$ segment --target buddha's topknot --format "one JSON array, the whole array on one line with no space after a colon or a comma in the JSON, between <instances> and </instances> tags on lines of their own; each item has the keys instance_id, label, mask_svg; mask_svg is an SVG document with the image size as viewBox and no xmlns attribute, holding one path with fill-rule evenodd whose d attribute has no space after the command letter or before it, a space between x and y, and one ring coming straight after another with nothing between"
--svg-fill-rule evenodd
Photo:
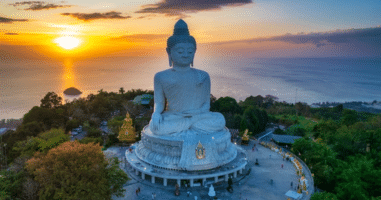
<instances>
[{"instance_id":1,"label":"buddha's topknot","mask_svg":"<svg viewBox=\"0 0 381 200\"><path fill-rule=\"evenodd\" d=\"M194 38L189 33L188 27L186 23L181 19L179 20L178 20L174 27L173 35L167 39L167 52L170 53L171 48L177 44L178 43L193 43L196 49L196 42Z\"/></svg>"}]
</instances>

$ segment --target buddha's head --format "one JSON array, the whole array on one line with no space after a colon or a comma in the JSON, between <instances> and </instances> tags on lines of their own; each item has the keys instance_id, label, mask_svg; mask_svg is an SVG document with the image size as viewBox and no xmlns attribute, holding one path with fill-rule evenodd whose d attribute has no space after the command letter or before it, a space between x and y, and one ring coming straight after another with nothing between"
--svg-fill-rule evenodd
<instances>
[{"instance_id":1,"label":"buddha's head","mask_svg":"<svg viewBox=\"0 0 381 200\"><path fill-rule=\"evenodd\" d=\"M193 65L194 53L195 55L196 47L196 42L194 38L189 34L189 31L186 23L181 19L175 24L174 31L174 32L172 36L168 38L167 42L167 46L166 50L168 54L169 58L169 65L172 66L172 64L179 66L186 66Z\"/></svg>"}]
</instances>

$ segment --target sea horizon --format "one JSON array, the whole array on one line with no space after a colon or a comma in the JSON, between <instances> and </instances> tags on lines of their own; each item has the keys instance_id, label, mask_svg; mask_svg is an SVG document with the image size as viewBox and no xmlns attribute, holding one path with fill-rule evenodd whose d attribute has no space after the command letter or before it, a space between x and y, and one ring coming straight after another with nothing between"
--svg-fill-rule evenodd
<instances>
[{"instance_id":1,"label":"sea horizon","mask_svg":"<svg viewBox=\"0 0 381 200\"><path fill-rule=\"evenodd\" d=\"M209 72L211 79L211 94L217 97L231 96L238 101L243 100L248 96L271 95L278 97L280 101L285 101L290 103L303 102L309 104L321 102L345 102L354 101L371 102L375 100L381 101L381 95L378 90L381 86L381 58L368 57L348 58L343 57L317 58L251 58L241 59L233 56L224 58L218 57L196 56L194 67ZM151 57L105 57L103 58L75 61L69 59L65 61L20 60L4 62L0 64L1 71L0 78L2 85L0 92L1 102L0 113L0 119L20 119L34 106L39 106L42 98L49 92L54 92L64 98L63 90L73 86L83 92L79 97L86 97L90 94L97 94L99 90L110 92L118 92L121 87L126 91L133 89L153 90L153 77L155 73L169 68L167 58Z\"/></svg>"}]
</instances>

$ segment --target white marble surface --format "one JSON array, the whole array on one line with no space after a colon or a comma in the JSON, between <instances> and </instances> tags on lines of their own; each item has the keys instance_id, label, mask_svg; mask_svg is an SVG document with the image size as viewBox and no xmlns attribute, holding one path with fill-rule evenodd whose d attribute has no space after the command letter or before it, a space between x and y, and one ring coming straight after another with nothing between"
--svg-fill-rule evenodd
<instances>
[{"instance_id":1,"label":"white marble surface","mask_svg":"<svg viewBox=\"0 0 381 200\"><path fill-rule=\"evenodd\" d=\"M209 170L193 171L171 170L151 165L140 160L136 155L136 147L132 152L126 151L125 154L126 159L130 166L136 170L142 173L156 177L170 179L180 179L182 180L211 178L231 174L245 168L247 164L247 154L242 148L238 147L237 150L238 151L237 156L234 160L218 168L211 169Z\"/></svg>"},{"instance_id":2,"label":"white marble surface","mask_svg":"<svg viewBox=\"0 0 381 200\"><path fill-rule=\"evenodd\" d=\"M208 133L191 130L184 131L170 136L157 136L150 131L149 127L145 127L142 133L142 140L137 144L136 153L138 158L143 161L152 165L169 169L184 170L190 171L211 169L225 164L233 160L237 155L237 151L236 146L231 143L230 138L230 132L226 129L221 130L223 131ZM205 150L205 157L201 159L198 159L195 152L199 141Z\"/></svg>"},{"instance_id":3,"label":"white marble surface","mask_svg":"<svg viewBox=\"0 0 381 200\"><path fill-rule=\"evenodd\" d=\"M196 43L193 37L189 35L189 31L187 25L182 19L175 24L174 35L169 38L167 44L167 51L170 65L172 68L156 73L154 79L154 110L149 125L142 130L142 139L136 146L134 153L139 162L143 163L156 167L175 170L187 171L208 170L222 166L231 162L237 157L237 147L231 143L231 134L225 126L225 117L220 113L214 112L210 112L210 78L207 72L192 67L196 49Z\"/></svg>"},{"instance_id":4,"label":"white marble surface","mask_svg":"<svg viewBox=\"0 0 381 200\"><path fill-rule=\"evenodd\" d=\"M167 40L167 50L170 66L172 68L156 73L154 79L154 111L149 126L152 133L156 135L167 135L179 133L191 129L199 130L207 132L214 132L223 130L225 127L225 119L221 113L210 112L210 78L208 73L199 69L191 68L196 51L196 43L194 38L190 36L187 24L183 20L179 20L175 25L174 30L174 34Z\"/></svg>"}]
</instances>

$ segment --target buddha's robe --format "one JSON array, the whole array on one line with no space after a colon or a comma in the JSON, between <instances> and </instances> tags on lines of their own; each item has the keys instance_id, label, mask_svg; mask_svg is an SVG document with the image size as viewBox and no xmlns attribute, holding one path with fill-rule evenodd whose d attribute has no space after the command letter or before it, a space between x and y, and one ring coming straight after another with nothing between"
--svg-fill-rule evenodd
<instances>
[{"instance_id":1,"label":"buddha's robe","mask_svg":"<svg viewBox=\"0 0 381 200\"><path fill-rule=\"evenodd\" d=\"M154 94L155 106L163 106L166 98L167 100L167 109L161 113L162 120L157 131L152 128L152 120L149 125L152 132L157 135L167 135L180 132L185 130L192 129L207 132L213 132L221 130L225 127L225 120L222 114L215 112L210 112L210 78L206 72L192 68L186 71L176 71L172 69L165 70L156 74L154 80Z\"/></svg>"}]
</instances>

